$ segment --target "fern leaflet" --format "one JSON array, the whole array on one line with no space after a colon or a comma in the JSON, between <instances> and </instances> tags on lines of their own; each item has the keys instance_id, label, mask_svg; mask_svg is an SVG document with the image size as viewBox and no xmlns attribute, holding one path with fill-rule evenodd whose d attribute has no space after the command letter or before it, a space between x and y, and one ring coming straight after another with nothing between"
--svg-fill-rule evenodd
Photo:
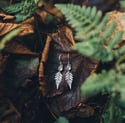
<instances>
[{"instance_id":1,"label":"fern leaflet","mask_svg":"<svg viewBox=\"0 0 125 123\"><path fill-rule=\"evenodd\" d=\"M77 5L69 4L56 4L55 6L60 9L63 14L65 15L66 19L69 23L75 30L76 32L75 37L76 39L82 41L78 43L74 46L74 49L78 50L80 53L88 57L91 57L105 62L106 61L110 61L114 59L112 58L118 57L114 55L116 51L113 50L116 45L117 45L121 38L123 33L123 31L119 31L114 38L112 35L114 35L114 31L116 26L115 22L113 22L107 27L108 18L108 14L107 14L103 17L101 11L97 11L96 7L84 7L86 6L81 7Z\"/></svg>"},{"instance_id":2,"label":"fern leaflet","mask_svg":"<svg viewBox=\"0 0 125 123\"><path fill-rule=\"evenodd\" d=\"M26 19L32 15L37 8L37 4L39 0L34 0L30 1L28 0L24 0L19 3L14 4L10 6L9 6L2 9L8 13L13 14L15 14L16 20L18 22L22 21Z\"/></svg>"}]
</instances>

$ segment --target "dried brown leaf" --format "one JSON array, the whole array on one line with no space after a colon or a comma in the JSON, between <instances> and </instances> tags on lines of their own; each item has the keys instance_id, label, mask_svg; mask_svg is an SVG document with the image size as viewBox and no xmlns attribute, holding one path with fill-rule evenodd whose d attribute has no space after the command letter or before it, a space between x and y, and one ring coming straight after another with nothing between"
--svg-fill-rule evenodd
<instances>
[{"instance_id":1,"label":"dried brown leaf","mask_svg":"<svg viewBox=\"0 0 125 123\"><path fill-rule=\"evenodd\" d=\"M10 20L14 19L14 16L3 13L0 13L0 17L4 18L2 19L5 20Z\"/></svg>"},{"instance_id":2,"label":"dried brown leaf","mask_svg":"<svg viewBox=\"0 0 125 123\"><path fill-rule=\"evenodd\" d=\"M11 23L0 23L0 36L2 36L6 34L14 29L18 27L21 26L21 33L20 31L19 35L21 36L29 34L34 33L33 26L30 24L23 24L22 27L21 24Z\"/></svg>"},{"instance_id":3,"label":"dried brown leaf","mask_svg":"<svg viewBox=\"0 0 125 123\"><path fill-rule=\"evenodd\" d=\"M11 31L19 26L19 24L9 23L0 23L0 36L2 36Z\"/></svg>"},{"instance_id":4,"label":"dried brown leaf","mask_svg":"<svg viewBox=\"0 0 125 123\"><path fill-rule=\"evenodd\" d=\"M33 52L29 49L23 45L19 43L13 41L9 43L5 46L4 51L5 51L9 53L18 54L22 54L33 55L37 56L38 54L39 53Z\"/></svg>"},{"instance_id":5,"label":"dried brown leaf","mask_svg":"<svg viewBox=\"0 0 125 123\"><path fill-rule=\"evenodd\" d=\"M19 34L19 36L22 36L34 33L33 26L34 25L28 24L24 24L21 26L21 30L22 30Z\"/></svg>"},{"instance_id":6,"label":"dried brown leaf","mask_svg":"<svg viewBox=\"0 0 125 123\"><path fill-rule=\"evenodd\" d=\"M17 109L11 101L7 98L2 97L2 99L0 98L5 104L6 105L9 107L4 111L4 113L2 114L3 116L2 115L3 119L1 122L2 123L8 123L12 122L15 123L19 123L21 119L21 115L18 111Z\"/></svg>"},{"instance_id":7,"label":"dried brown leaf","mask_svg":"<svg viewBox=\"0 0 125 123\"><path fill-rule=\"evenodd\" d=\"M0 54L0 76L2 74L5 68L8 57L8 55L6 55Z\"/></svg>"}]
</instances>

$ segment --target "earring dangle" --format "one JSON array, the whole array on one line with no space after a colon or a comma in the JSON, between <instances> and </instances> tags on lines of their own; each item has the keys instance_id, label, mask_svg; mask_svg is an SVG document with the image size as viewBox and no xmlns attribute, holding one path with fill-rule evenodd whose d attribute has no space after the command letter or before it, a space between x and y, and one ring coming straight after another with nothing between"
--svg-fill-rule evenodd
<instances>
[{"instance_id":1,"label":"earring dangle","mask_svg":"<svg viewBox=\"0 0 125 123\"><path fill-rule=\"evenodd\" d=\"M63 69L63 65L61 61L61 55L59 55L59 59L60 63L59 64L58 71L55 75L56 88L59 89L59 86L62 80L62 73L61 73Z\"/></svg>"},{"instance_id":2,"label":"earring dangle","mask_svg":"<svg viewBox=\"0 0 125 123\"><path fill-rule=\"evenodd\" d=\"M65 80L66 80L68 85L70 89L72 88L73 76L74 75L70 72L71 70L71 64L69 62L69 53L68 55L68 63L66 67L67 72L66 72L65 76Z\"/></svg>"}]
</instances>

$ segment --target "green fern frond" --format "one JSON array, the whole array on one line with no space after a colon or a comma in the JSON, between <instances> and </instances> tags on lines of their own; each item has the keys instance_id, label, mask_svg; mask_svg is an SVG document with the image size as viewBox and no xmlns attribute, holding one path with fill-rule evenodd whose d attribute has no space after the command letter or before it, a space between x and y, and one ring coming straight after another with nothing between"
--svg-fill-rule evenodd
<instances>
[{"instance_id":1,"label":"green fern frond","mask_svg":"<svg viewBox=\"0 0 125 123\"><path fill-rule=\"evenodd\" d=\"M20 11L21 11L22 7L21 9L22 3L21 1L21 3L17 3L13 5L3 8L3 10L7 12L8 13L16 13Z\"/></svg>"},{"instance_id":2,"label":"green fern frond","mask_svg":"<svg viewBox=\"0 0 125 123\"><path fill-rule=\"evenodd\" d=\"M124 83L125 78L124 74L118 74L117 71L113 70L108 71L104 70L101 73L92 75L93 76L88 77L84 83L81 87L81 93L85 96L92 96L96 95L100 93L105 93L103 94L107 93L113 95L111 94L115 94L114 93L119 95L119 99L116 101L123 107L125 107L125 81ZM125 70L125 64L122 64L123 69Z\"/></svg>"},{"instance_id":3,"label":"green fern frond","mask_svg":"<svg viewBox=\"0 0 125 123\"><path fill-rule=\"evenodd\" d=\"M34 0L30 1L26 0L24 0L19 3L14 4L10 6L4 8L2 9L8 13L13 14L14 14L16 18L16 21L19 22L24 20L31 16L35 11L37 8L38 7L37 4L39 0Z\"/></svg>"},{"instance_id":4,"label":"green fern frond","mask_svg":"<svg viewBox=\"0 0 125 123\"><path fill-rule=\"evenodd\" d=\"M114 76L118 75L117 74L114 70L108 72L104 70L99 74L93 74L95 75L88 77L90 78L87 78L83 85L81 87L81 91L83 95L89 96L93 96L100 93L105 93L109 92L108 93L112 91L114 84L116 78Z\"/></svg>"},{"instance_id":5,"label":"green fern frond","mask_svg":"<svg viewBox=\"0 0 125 123\"><path fill-rule=\"evenodd\" d=\"M81 42L75 44L74 49L78 50L79 52L85 56L97 59L103 61L109 61L113 60L114 57L116 57L113 48L117 45L121 38L123 33L123 31L119 31L118 34L117 32L113 38L115 28L116 26L115 22L113 22L107 27L108 20L108 16L107 14L103 17L101 11L97 11L96 7L84 7L86 6L81 7L77 5L69 4L56 4L55 6L61 10L61 12L65 15L66 19L68 22L74 29L76 31L75 38Z\"/></svg>"},{"instance_id":6,"label":"green fern frond","mask_svg":"<svg viewBox=\"0 0 125 123\"><path fill-rule=\"evenodd\" d=\"M119 0L120 5L122 9L125 9L125 1L123 0Z\"/></svg>"}]
</instances>

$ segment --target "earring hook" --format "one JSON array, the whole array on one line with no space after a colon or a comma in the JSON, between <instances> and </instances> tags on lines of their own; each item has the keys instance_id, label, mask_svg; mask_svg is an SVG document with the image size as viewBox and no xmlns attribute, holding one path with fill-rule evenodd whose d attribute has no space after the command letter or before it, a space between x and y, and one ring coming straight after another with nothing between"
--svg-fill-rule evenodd
<instances>
[{"instance_id":1,"label":"earring hook","mask_svg":"<svg viewBox=\"0 0 125 123\"><path fill-rule=\"evenodd\" d=\"M69 52L68 54L68 63L66 67L67 71L65 75L65 80L66 80L68 85L70 89L72 88L73 76L72 72L71 71L71 67L72 67L70 63L69 62Z\"/></svg>"},{"instance_id":2,"label":"earring hook","mask_svg":"<svg viewBox=\"0 0 125 123\"><path fill-rule=\"evenodd\" d=\"M60 63L58 67L58 71L55 75L55 79L54 77L56 84L56 89L59 89L59 85L61 84L62 80L62 73L61 73L63 69L63 65L61 61L61 53L59 56L59 61Z\"/></svg>"}]
</instances>

